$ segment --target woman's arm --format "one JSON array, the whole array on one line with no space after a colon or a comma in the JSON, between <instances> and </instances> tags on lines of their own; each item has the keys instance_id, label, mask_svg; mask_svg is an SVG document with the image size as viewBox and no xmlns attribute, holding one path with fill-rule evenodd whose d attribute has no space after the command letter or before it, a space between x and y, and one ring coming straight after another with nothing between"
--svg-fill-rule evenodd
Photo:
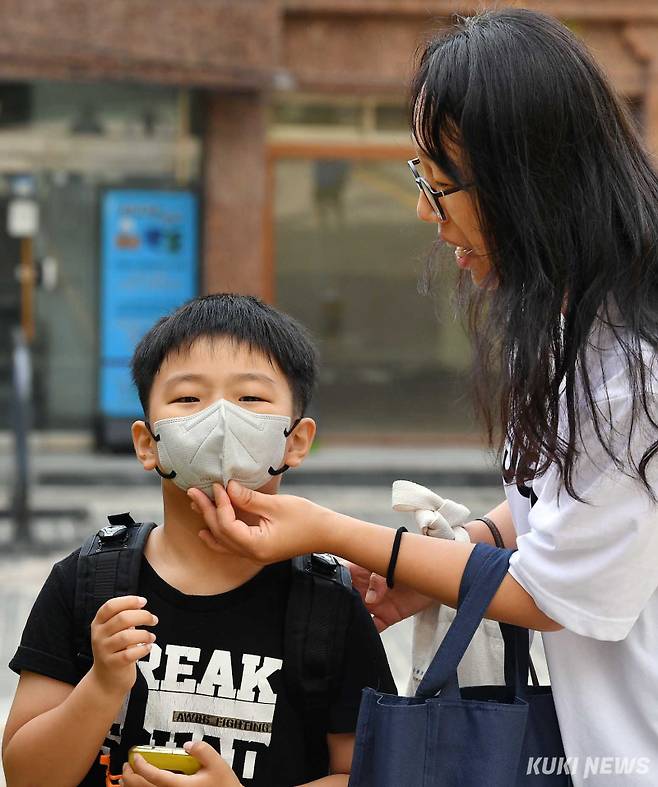
<instances>
[{"instance_id":1,"label":"woman's arm","mask_svg":"<svg viewBox=\"0 0 658 787\"><path fill-rule=\"evenodd\" d=\"M331 552L382 576L387 573L394 536L390 528L361 521L316 505L305 499L283 495L266 495L251 491L232 481L228 486L228 492L218 484L214 485L215 504L199 490L191 489L188 493L209 528L199 533L210 548L238 553L266 564L309 552ZM405 534L402 540L395 577L397 581L450 606L456 607L461 579L474 544L428 538L419 535ZM556 631L562 627L538 609L530 595L508 574L495 596L487 612L489 618L541 631ZM258 523L251 526L236 518L234 506L240 510L258 516Z\"/></svg>"},{"instance_id":2,"label":"woman's arm","mask_svg":"<svg viewBox=\"0 0 658 787\"><path fill-rule=\"evenodd\" d=\"M360 593L377 629L380 633L389 627L419 612L436 603L434 599L396 580L394 588L388 588L385 579L381 576L353 563L349 564L353 585ZM508 504L505 500L486 515L492 520L500 532L506 547L516 548L516 534ZM472 543L486 543L494 545L494 540L490 529L483 521L473 520L464 526Z\"/></svg>"},{"instance_id":3,"label":"woman's arm","mask_svg":"<svg viewBox=\"0 0 658 787\"><path fill-rule=\"evenodd\" d=\"M462 575L474 544L438 539L429 539L420 535L405 533L402 539L395 575L396 581L452 607L456 607ZM385 577L388 568L394 535L390 528L364 522L326 510L320 514L324 520L321 532L326 533L328 542L326 551L332 552ZM530 595L508 574L494 598L486 614L488 618L541 631L554 631L562 628L539 609Z\"/></svg>"},{"instance_id":4,"label":"woman's arm","mask_svg":"<svg viewBox=\"0 0 658 787\"><path fill-rule=\"evenodd\" d=\"M485 515L492 520L497 527L503 539L505 547L511 549L516 549L516 532L508 502L505 500ZM490 530L484 522L477 520L473 520L465 525L465 527L472 543L483 543L494 544L493 538Z\"/></svg>"}]
</instances>

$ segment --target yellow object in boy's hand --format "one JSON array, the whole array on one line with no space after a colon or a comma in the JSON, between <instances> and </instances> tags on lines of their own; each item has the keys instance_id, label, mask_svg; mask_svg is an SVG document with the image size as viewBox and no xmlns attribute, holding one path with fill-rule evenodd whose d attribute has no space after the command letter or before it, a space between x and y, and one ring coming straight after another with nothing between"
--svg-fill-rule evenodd
<instances>
[{"instance_id":1,"label":"yellow object in boy's hand","mask_svg":"<svg viewBox=\"0 0 658 787\"><path fill-rule=\"evenodd\" d=\"M134 746L129 751L128 763L133 767L135 763L135 755L138 754L145 760L156 768L169 771L180 774L191 775L197 772L200 767L199 761L194 757L181 748L173 748L161 746Z\"/></svg>"},{"instance_id":2,"label":"yellow object in boy's hand","mask_svg":"<svg viewBox=\"0 0 658 787\"><path fill-rule=\"evenodd\" d=\"M125 763L122 774L122 784L126 787L240 787L240 783L235 774L230 767L222 758L207 742L197 741L184 744L184 751L194 753L189 759L201 764L199 770L192 775L175 773L157 768L147 762L144 757L138 756L140 747L134 747L133 759L135 764ZM143 747L152 750L160 747ZM169 748L168 752L175 751Z\"/></svg>"}]
</instances>

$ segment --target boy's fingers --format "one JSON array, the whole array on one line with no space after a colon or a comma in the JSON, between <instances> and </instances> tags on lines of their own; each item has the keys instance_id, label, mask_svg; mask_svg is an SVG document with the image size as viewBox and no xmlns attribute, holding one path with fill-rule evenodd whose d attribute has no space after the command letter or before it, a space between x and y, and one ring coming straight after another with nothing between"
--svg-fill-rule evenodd
<instances>
[{"instance_id":1,"label":"boy's fingers","mask_svg":"<svg viewBox=\"0 0 658 787\"><path fill-rule=\"evenodd\" d=\"M118 657L123 659L125 663L132 663L137 661L149 653L152 649L153 643L149 643L131 646L120 652L121 656Z\"/></svg>"},{"instance_id":2,"label":"boy's fingers","mask_svg":"<svg viewBox=\"0 0 658 787\"><path fill-rule=\"evenodd\" d=\"M125 787L149 787L149 783L142 777L135 773L128 763L125 763L122 770L121 781L120 783Z\"/></svg>"},{"instance_id":3,"label":"boy's fingers","mask_svg":"<svg viewBox=\"0 0 658 787\"><path fill-rule=\"evenodd\" d=\"M366 604L373 605L380 601L384 594L386 589L386 586L384 578L374 573L371 573L368 588L364 600Z\"/></svg>"},{"instance_id":4,"label":"boy's fingers","mask_svg":"<svg viewBox=\"0 0 658 787\"><path fill-rule=\"evenodd\" d=\"M144 609L139 610L123 610L112 617L103 626L103 636L110 637L120 632L137 627L149 627L157 625L159 619L149 611Z\"/></svg>"},{"instance_id":5,"label":"boy's fingers","mask_svg":"<svg viewBox=\"0 0 658 787\"><path fill-rule=\"evenodd\" d=\"M217 769L222 767L230 772L230 769L228 765L211 745L204 741L185 742L184 747L188 754L194 757L205 768L213 768Z\"/></svg>"},{"instance_id":6,"label":"boy's fingers","mask_svg":"<svg viewBox=\"0 0 658 787\"><path fill-rule=\"evenodd\" d=\"M380 618L375 615L372 619L376 629L380 634L388 628L389 624Z\"/></svg>"},{"instance_id":7,"label":"boy's fingers","mask_svg":"<svg viewBox=\"0 0 658 787\"><path fill-rule=\"evenodd\" d=\"M353 585L363 597L369 586L371 573L371 572L364 568L353 563L347 562L346 565L350 573Z\"/></svg>"},{"instance_id":8,"label":"boy's fingers","mask_svg":"<svg viewBox=\"0 0 658 787\"><path fill-rule=\"evenodd\" d=\"M144 784L152 785L155 787L175 787L180 783L180 779L171 772L159 769L149 763L142 757L136 754L134 760L133 771L145 779ZM141 785L143 782L138 782L137 784Z\"/></svg>"},{"instance_id":9,"label":"boy's fingers","mask_svg":"<svg viewBox=\"0 0 658 787\"><path fill-rule=\"evenodd\" d=\"M152 650L153 642L145 644L129 645L121 650L113 652L101 649L96 653L97 658L104 661L106 665L109 669L119 668L126 665L133 664L148 654Z\"/></svg>"},{"instance_id":10,"label":"boy's fingers","mask_svg":"<svg viewBox=\"0 0 658 787\"><path fill-rule=\"evenodd\" d=\"M152 644L156 639L154 634L140 629L129 629L117 633L106 639L103 647L106 652L110 654L120 652L136 646L138 647L145 644Z\"/></svg>"},{"instance_id":11,"label":"boy's fingers","mask_svg":"<svg viewBox=\"0 0 658 787\"><path fill-rule=\"evenodd\" d=\"M101 606L95 616L95 622L99 624L103 624L120 612L131 609L140 609L144 607L147 602L146 598L132 595L128 596L123 596L110 599Z\"/></svg>"}]
</instances>

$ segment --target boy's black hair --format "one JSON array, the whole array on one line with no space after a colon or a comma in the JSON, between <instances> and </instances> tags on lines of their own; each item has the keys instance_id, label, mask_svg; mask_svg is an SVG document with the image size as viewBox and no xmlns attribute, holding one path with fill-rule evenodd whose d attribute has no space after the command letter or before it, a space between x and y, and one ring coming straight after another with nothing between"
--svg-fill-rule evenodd
<instances>
[{"instance_id":1,"label":"boy's black hair","mask_svg":"<svg viewBox=\"0 0 658 787\"><path fill-rule=\"evenodd\" d=\"M153 382L163 363L170 354L188 349L199 338L225 338L248 345L251 350L259 351L280 368L289 383L297 416L305 413L315 387L318 365L317 350L307 330L293 318L253 296L219 293L194 298L157 322L138 343L131 361L132 378L136 386L144 413L148 418L148 404Z\"/></svg>"}]
</instances>

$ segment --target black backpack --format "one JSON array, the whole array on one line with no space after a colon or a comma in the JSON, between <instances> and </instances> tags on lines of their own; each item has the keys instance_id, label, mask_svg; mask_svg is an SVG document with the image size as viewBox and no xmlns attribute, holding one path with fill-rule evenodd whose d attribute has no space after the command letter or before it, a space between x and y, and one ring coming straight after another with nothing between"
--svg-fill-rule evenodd
<instances>
[{"instance_id":1,"label":"black backpack","mask_svg":"<svg viewBox=\"0 0 658 787\"><path fill-rule=\"evenodd\" d=\"M323 737L317 733L323 728L332 695L335 689L335 680L341 672L352 605L351 577L348 569L337 561L334 556L325 554L309 554L293 559L290 590L286 614L284 645L284 681L292 702L304 714L309 743L309 755L316 762L326 756ZM82 673L86 672L93 662L90 634L91 623L101 605L112 597L136 594L143 550L150 532L156 526L154 522L136 523L128 513L108 516L109 524L85 540L78 556L74 613L77 658ZM314 751L311 741L315 741L317 747Z\"/></svg>"}]
</instances>

